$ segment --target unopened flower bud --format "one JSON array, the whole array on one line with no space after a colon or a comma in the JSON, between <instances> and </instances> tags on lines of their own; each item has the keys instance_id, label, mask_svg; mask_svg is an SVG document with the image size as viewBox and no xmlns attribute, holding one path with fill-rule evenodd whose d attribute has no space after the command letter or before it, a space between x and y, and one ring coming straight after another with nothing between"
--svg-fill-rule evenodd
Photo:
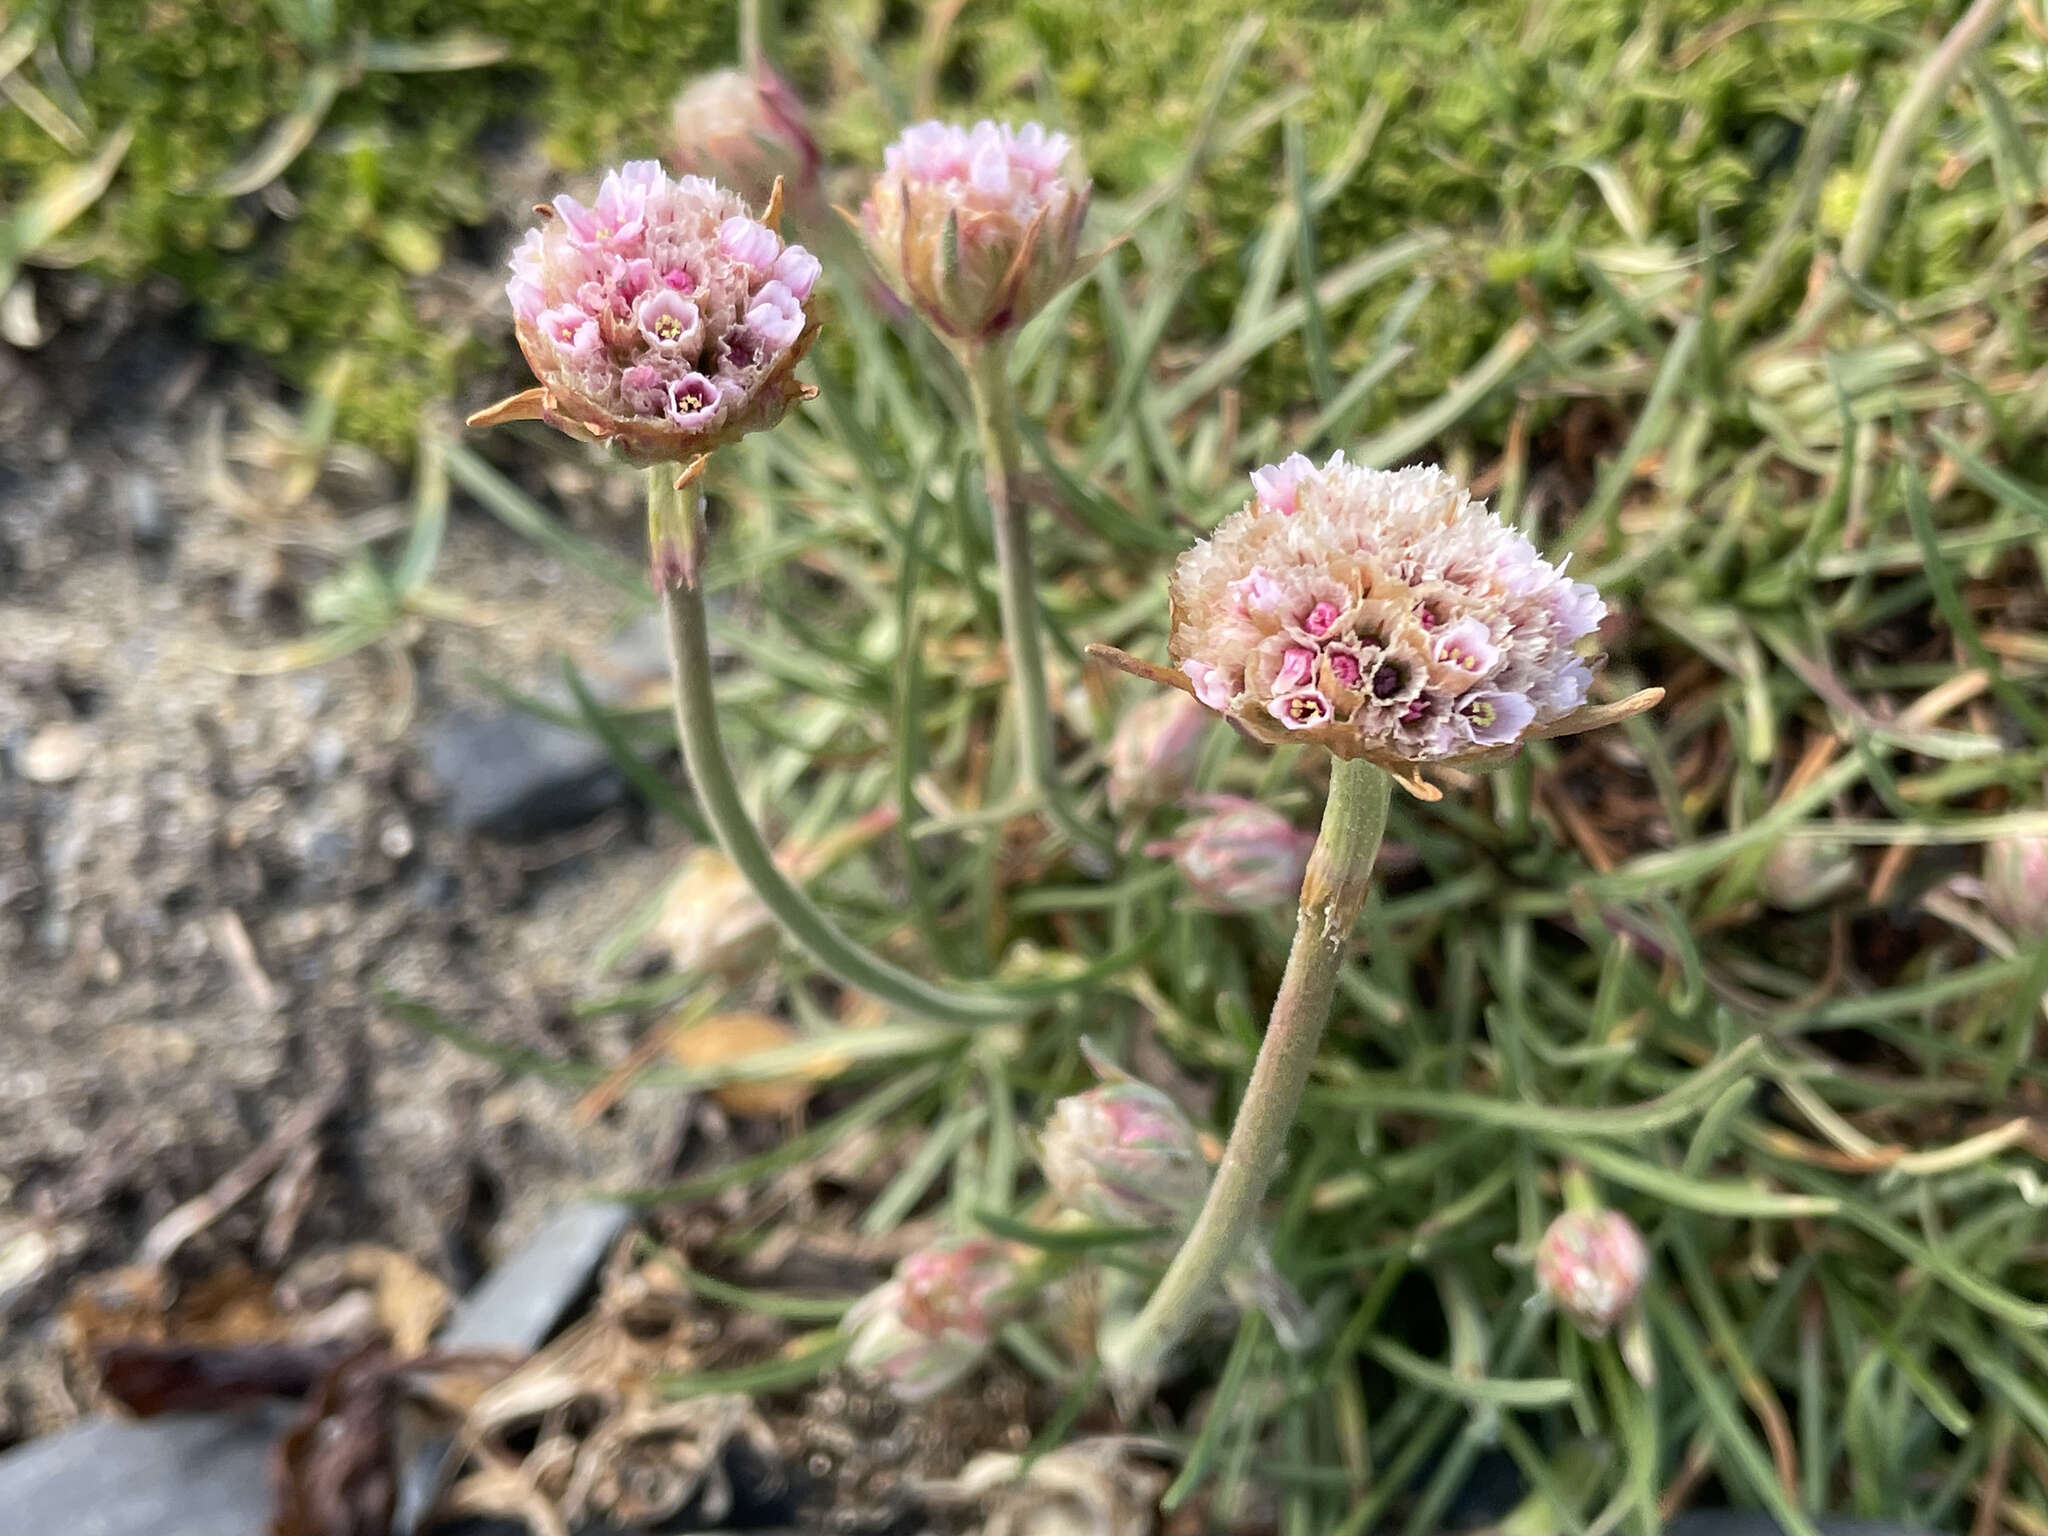
<instances>
[{"instance_id":1,"label":"unopened flower bud","mask_svg":"<svg viewBox=\"0 0 2048 1536\"><path fill-rule=\"evenodd\" d=\"M1982 876L1985 903L2016 940L2027 942L2048 938L2048 836L2020 836L2002 838L1985 846Z\"/></svg>"},{"instance_id":2,"label":"unopened flower bud","mask_svg":"<svg viewBox=\"0 0 2048 1536\"><path fill-rule=\"evenodd\" d=\"M1645 1243L1634 1225L1620 1212L1609 1209L1567 1209L1552 1222L1539 1241L1534 1264L1538 1291L1590 1337L1602 1337L1631 1309L1647 1275L1649 1258Z\"/></svg>"},{"instance_id":3,"label":"unopened flower bud","mask_svg":"<svg viewBox=\"0 0 2048 1536\"><path fill-rule=\"evenodd\" d=\"M1260 802L1229 796L1208 796L1194 802L1202 811L1182 826L1174 837L1154 843L1146 849L1153 857L1171 857L1202 905L1213 911L1262 911L1297 899L1315 839Z\"/></svg>"},{"instance_id":4,"label":"unopened flower bud","mask_svg":"<svg viewBox=\"0 0 2048 1536\"><path fill-rule=\"evenodd\" d=\"M1008 334L1024 324L1076 275L1080 234L1091 185L1071 164L1068 139L1031 122L1018 129L984 120L970 128L933 121L911 127L885 153L885 170L875 178L861 212L861 230L871 258L889 285L937 331L954 341L981 341Z\"/></svg>"},{"instance_id":5,"label":"unopened flower bud","mask_svg":"<svg viewBox=\"0 0 2048 1536\"><path fill-rule=\"evenodd\" d=\"M1844 844L1787 838L1778 842L1767 855L1758 873L1759 890L1771 907L1786 911L1805 911L1821 905L1852 882L1858 874L1858 865L1852 851Z\"/></svg>"},{"instance_id":6,"label":"unopened flower bud","mask_svg":"<svg viewBox=\"0 0 2048 1536\"><path fill-rule=\"evenodd\" d=\"M1109 770L1108 791L1111 807L1119 812L1138 806L1162 804L1178 798L1190 787L1213 714L1193 699L1177 693L1149 695L1126 714L1117 727L1107 753Z\"/></svg>"},{"instance_id":7,"label":"unopened flower bud","mask_svg":"<svg viewBox=\"0 0 2048 1536\"><path fill-rule=\"evenodd\" d=\"M790 84L765 62L753 70L725 69L698 77L682 92L671 111L672 143L676 164L685 171L717 178L755 204L767 201L779 176L793 202L806 208L816 199L822 156L808 125L808 112Z\"/></svg>"},{"instance_id":8,"label":"unopened flower bud","mask_svg":"<svg viewBox=\"0 0 2048 1536\"><path fill-rule=\"evenodd\" d=\"M805 391L793 373L818 331L810 295L820 273L817 259L753 216L739 195L699 176L671 179L656 161L637 161L606 175L592 206L565 195L555 199L512 256L509 293L518 341L540 385L475 415L473 425L535 418L579 438L612 444L636 463L683 462L776 422Z\"/></svg>"},{"instance_id":9,"label":"unopened flower bud","mask_svg":"<svg viewBox=\"0 0 2048 1536\"><path fill-rule=\"evenodd\" d=\"M751 975L775 951L776 929L773 917L737 867L719 848L707 845L690 850L666 892L648 938L666 952L677 971L737 980Z\"/></svg>"},{"instance_id":10,"label":"unopened flower bud","mask_svg":"<svg viewBox=\"0 0 2048 1536\"><path fill-rule=\"evenodd\" d=\"M968 1373L990 1348L998 1328L1013 1314L1020 1275L1003 1246L981 1238L939 1242L906 1256L890 1280L858 1299L845 1315L840 1326L851 1341L848 1364L883 1380L898 1399L912 1403L939 1393Z\"/></svg>"},{"instance_id":11,"label":"unopened flower bud","mask_svg":"<svg viewBox=\"0 0 2048 1536\"><path fill-rule=\"evenodd\" d=\"M1061 1204L1106 1225L1182 1229L1192 1220L1207 1193L1212 1176L1195 1128L1167 1095L1150 1085L1125 1078L1057 1101L1041 1140L1040 1157L1050 1187Z\"/></svg>"}]
</instances>

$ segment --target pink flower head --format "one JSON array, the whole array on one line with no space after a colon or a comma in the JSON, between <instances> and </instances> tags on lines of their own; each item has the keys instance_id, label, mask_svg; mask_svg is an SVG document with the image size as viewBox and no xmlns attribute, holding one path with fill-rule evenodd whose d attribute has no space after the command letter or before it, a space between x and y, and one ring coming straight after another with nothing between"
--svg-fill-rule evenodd
<instances>
[{"instance_id":1,"label":"pink flower head","mask_svg":"<svg viewBox=\"0 0 2048 1536\"><path fill-rule=\"evenodd\" d=\"M591 206L560 196L514 252L507 288L519 341L540 386L477 416L480 421L541 419L575 435L615 444L638 463L680 462L774 423L804 391L793 372L817 330L804 305L818 274L815 260L748 213L738 196L699 176L672 178L654 161L636 161L606 174Z\"/></svg>"},{"instance_id":2,"label":"pink flower head","mask_svg":"<svg viewBox=\"0 0 2048 1536\"><path fill-rule=\"evenodd\" d=\"M1228 796L1210 796L1194 802L1198 810L1173 837L1150 845L1146 851L1154 857L1170 857L1201 904L1213 911L1263 911L1297 899L1315 836L1298 829L1284 817L1256 801Z\"/></svg>"},{"instance_id":3,"label":"pink flower head","mask_svg":"<svg viewBox=\"0 0 2048 1536\"><path fill-rule=\"evenodd\" d=\"M943 335L955 341L981 340L1014 331L1077 274L1079 237L1091 190L1087 180L1071 169L1067 138L1031 122L1020 129L983 120L971 128L930 121L908 129L884 154L884 171L874 179L861 213L861 228L871 256L890 287Z\"/></svg>"},{"instance_id":4,"label":"pink flower head","mask_svg":"<svg viewBox=\"0 0 2048 1536\"><path fill-rule=\"evenodd\" d=\"M818 201L821 152L809 129L807 110L791 86L770 67L763 65L752 71L722 70L697 78L678 98L671 112L671 136L675 163L687 171L717 178L755 203L766 203L778 178L784 181L797 209L810 210Z\"/></svg>"},{"instance_id":5,"label":"pink flower head","mask_svg":"<svg viewBox=\"0 0 2048 1536\"><path fill-rule=\"evenodd\" d=\"M1570 581L1441 469L1421 466L1386 472L1350 464L1340 452L1319 468L1298 454L1253 473L1253 499L1181 558L1173 572L1170 657L1195 684L1195 696L1261 741L1312 740L1344 756L1366 758L1411 775L1413 763L1491 759L1533 733L1559 734L1585 702L1593 673L1576 649L1592 635L1605 607L1591 587Z\"/></svg>"},{"instance_id":6,"label":"pink flower head","mask_svg":"<svg viewBox=\"0 0 2048 1536\"><path fill-rule=\"evenodd\" d=\"M1554 1219L1539 1241L1534 1262L1538 1292L1590 1336L1601 1337L1626 1314L1635 1301L1648 1274L1649 1253L1640 1233L1624 1215L1612 1210L1566 1210Z\"/></svg>"},{"instance_id":7,"label":"pink flower head","mask_svg":"<svg viewBox=\"0 0 2048 1536\"><path fill-rule=\"evenodd\" d=\"M844 1316L840 1329L852 1340L847 1362L854 1368L882 1378L901 1401L918 1401L938 1393L967 1373L989 1349L996 1331L1015 1309L1016 1266L1002 1246L984 1239L942 1241L904 1257L891 1280L862 1296Z\"/></svg>"},{"instance_id":8,"label":"pink flower head","mask_svg":"<svg viewBox=\"0 0 2048 1536\"><path fill-rule=\"evenodd\" d=\"M1142 1082L1120 1079L1058 1101L1040 1141L1039 1153L1049 1186L1061 1205L1107 1225L1157 1227L1177 1232L1193 1218L1207 1194L1212 1175L1195 1128L1167 1095Z\"/></svg>"}]
</instances>

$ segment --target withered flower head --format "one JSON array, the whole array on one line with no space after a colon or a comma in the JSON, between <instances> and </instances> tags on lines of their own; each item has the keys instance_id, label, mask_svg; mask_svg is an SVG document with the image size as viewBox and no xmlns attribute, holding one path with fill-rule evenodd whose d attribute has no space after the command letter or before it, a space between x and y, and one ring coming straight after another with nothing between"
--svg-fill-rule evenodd
<instances>
[{"instance_id":1,"label":"withered flower head","mask_svg":"<svg viewBox=\"0 0 2048 1536\"><path fill-rule=\"evenodd\" d=\"M808 307L820 264L800 246L785 244L777 231L780 210L773 204L757 221L737 195L700 176L671 179L655 161L636 161L607 174L591 207L565 194L539 210L544 218L513 253L508 288L519 342L540 386L471 417L472 425L536 418L575 436L612 444L637 463L682 462L775 423L805 391L793 371L815 337L817 324Z\"/></svg>"},{"instance_id":2,"label":"withered flower head","mask_svg":"<svg viewBox=\"0 0 2048 1536\"><path fill-rule=\"evenodd\" d=\"M986 340L1021 327L1077 274L1079 237L1089 201L1090 183L1071 163L1069 140L1032 122L1018 128L985 120L969 128L933 121L911 127L885 153L885 165L861 210L860 228L871 257L888 284L936 330L954 341Z\"/></svg>"},{"instance_id":3,"label":"withered flower head","mask_svg":"<svg viewBox=\"0 0 2048 1536\"><path fill-rule=\"evenodd\" d=\"M1588 729L1647 709L1662 693L1651 689L1611 707L1586 704L1594 667L1583 649L1606 610L1592 586L1569 579L1443 470L1425 465L1386 472L1348 463L1340 451L1319 469L1299 454L1253 473L1253 498L1180 558L1172 574L1169 655L1179 675L1100 647L1095 653L1133 672L1182 688L1261 742L1322 744L1338 756L1371 760L1427 795L1417 769L1430 764L1489 766L1508 760L1522 741Z\"/></svg>"}]
</instances>

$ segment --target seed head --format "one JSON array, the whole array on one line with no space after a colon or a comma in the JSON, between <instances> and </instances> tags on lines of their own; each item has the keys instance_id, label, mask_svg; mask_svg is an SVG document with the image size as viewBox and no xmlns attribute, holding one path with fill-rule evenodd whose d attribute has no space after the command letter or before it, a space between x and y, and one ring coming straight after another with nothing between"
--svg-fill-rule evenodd
<instances>
[{"instance_id":1,"label":"seed head","mask_svg":"<svg viewBox=\"0 0 2048 1536\"><path fill-rule=\"evenodd\" d=\"M987 340L1018 329L1077 274L1079 237L1090 196L1090 182L1071 163L1069 140L1032 122L1017 128L984 120L970 128L933 121L913 126L885 151L885 170L874 179L860 218L861 233L877 269L897 294L942 335L957 342Z\"/></svg>"},{"instance_id":2,"label":"seed head","mask_svg":"<svg viewBox=\"0 0 2048 1536\"><path fill-rule=\"evenodd\" d=\"M1626 1314L1639 1293L1648 1272L1649 1257L1645 1243L1634 1225L1619 1211L1567 1209L1555 1218L1539 1241L1534 1265L1538 1291L1589 1336L1600 1338Z\"/></svg>"},{"instance_id":3,"label":"seed head","mask_svg":"<svg viewBox=\"0 0 2048 1536\"><path fill-rule=\"evenodd\" d=\"M1201 903L1211 911L1263 911L1297 899L1315 838L1259 802L1232 796L1208 796L1192 802L1201 811L1185 823L1173 838L1154 843L1146 849L1153 857L1171 857Z\"/></svg>"},{"instance_id":4,"label":"seed head","mask_svg":"<svg viewBox=\"0 0 2048 1536\"><path fill-rule=\"evenodd\" d=\"M591 207L567 195L558 197L512 255L509 293L519 342L540 386L472 418L474 423L537 418L575 436L614 444L637 463L681 462L778 422L791 402L805 394L793 371L817 333L808 306L820 265L802 246L785 245L775 227L752 217L738 195L700 176L671 179L655 161L636 161L607 174Z\"/></svg>"},{"instance_id":5,"label":"seed head","mask_svg":"<svg viewBox=\"0 0 2048 1536\"><path fill-rule=\"evenodd\" d=\"M1001 1245L980 1238L941 1241L905 1257L890 1280L861 1297L846 1313L840 1326L852 1341L847 1361L856 1369L881 1377L900 1400L913 1403L936 1394L966 1374L988 1350L999 1327L1014 1311L1019 1272Z\"/></svg>"}]
</instances>

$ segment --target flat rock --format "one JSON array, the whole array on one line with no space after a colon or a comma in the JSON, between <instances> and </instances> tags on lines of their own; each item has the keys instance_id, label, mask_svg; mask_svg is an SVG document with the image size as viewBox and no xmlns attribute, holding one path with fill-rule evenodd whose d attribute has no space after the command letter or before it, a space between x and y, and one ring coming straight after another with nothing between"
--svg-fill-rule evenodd
<instances>
[{"instance_id":1,"label":"flat rock","mask_svg":"<svg viewBox=\"0 0 2048 1536\"><path fill-rule=\"evenodd\" d=\"M442 816L456 828L511 842L530 840L578 826L622 802L627 784L601 744L589 735L510 709L494 715L459 709L435 721L425 733L426 764L443 793Z\"/></svg>"},{"instance_id":2,"label":"flat rock","mask_svg":"<svg viewBox=\"0 0 2048 1536\"><path fill-rule=\"evenodd\" d=\"M96 1417L0 1456L0 1502L8 1530L82 1536L265 1536L270 1514L269 1460L273 1443L294 1412L284 1404L258 1412L233 1415L169 1415L137 1423Z\"/></svg>"}]
</instances>

